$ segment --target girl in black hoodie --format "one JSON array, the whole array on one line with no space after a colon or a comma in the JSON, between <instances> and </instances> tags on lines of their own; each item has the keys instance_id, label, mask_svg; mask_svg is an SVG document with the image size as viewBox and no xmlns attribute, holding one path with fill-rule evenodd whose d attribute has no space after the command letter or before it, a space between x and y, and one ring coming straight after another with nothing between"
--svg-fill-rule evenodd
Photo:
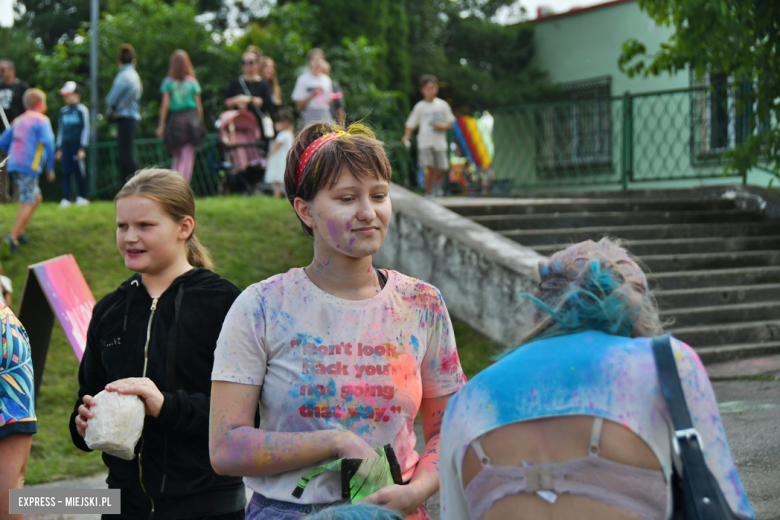
<instances>
[{"instance_id":1,"label":"girl in black hoodie","mask_svg":"<svg viewBox=\"0 0 780 520\"><path fill-rule=\"evenodd\" d=\"M211 467L208 450L208 427L213 354L224 317L241 290L211 271L212 261L195 236L195 204L192 189L176 171L151 169L140 172L128 181L115 198L117 218L117 245L127 268L137 273L96 304L88 331L87 346L79 371L79 396L69 424L74 444L83 451L90 451L83 439L91 418L100 413L92 396L103 390L136 395L144 402L146 416L142 437L136 448L137 457L130 462L104 453L102 458L109 469L108 488L121 489L121 518L171 520L201 518L239 520L244 518L245 494L242 478L217 475Z\"/></svg>"}]
</instances>

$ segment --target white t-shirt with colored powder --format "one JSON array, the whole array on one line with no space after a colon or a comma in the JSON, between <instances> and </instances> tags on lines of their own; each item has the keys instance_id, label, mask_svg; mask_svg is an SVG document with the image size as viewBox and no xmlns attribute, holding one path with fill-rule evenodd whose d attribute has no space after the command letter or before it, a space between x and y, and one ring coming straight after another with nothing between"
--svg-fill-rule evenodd
<instances>
[{"instance_id":1,"label":"white t-shirt with colored powder","mask_svg":"<svg viewBox=\"0 0 780 520\"><path fill-rule=\"evenodd\" d=\"M454 122L455 118L449 105L447 102L437 97L432 102L420 101L414 107L405 125L408 128L419 128L417 136L418 146L419 149L427 149L431 148L437 151L447 151L447 146L446 131L437 130L433 128L433 124L445 124Z\"/></svg>"},{"instance_id":2,"label":"white t-shirt with colored powder","mask_svg":"<svg viewBox=\"0 0 780 520\"><path fill-rule=\"evenodd\" d=\"M310 71L306 71L297 78L296 83L291 96L294 101L301 101L307 99L318 88L322 89L320 93L313 97L301 111L302 120L304 125L314 121L326 122L331 120L330 104L332 97L333 90L332 81L330 77L324 74L314 76Z\"/></svg>"},{"instance_id":3,"label":"white t-shirt with colored powder","mask_svg":"<svg viewBox=\"0 0 780 520\"><path fill-rule=\"evenodd\" d=\"M344 300L328 294L314 285L300 267L248 287L235 302L227 316L217 345L212 380L262 386L259 407L261 431L300 432L333 429L348 429L359 435L373 448L391 444L399 460L404 480L411 479L419 457L414 450L416 439L413 426L422 399L450 395L466 384L456 349L451 322L440 292L429 284L390 270L383 290L370 299L358 301ZM278 500L305 504L334 502L341 499L340 475L327 471L310 481L300 500L291 496L300 478L327 460L304 468L269 477L245 477L246 485L264 496Z\"/></svg>"}]
</instances>

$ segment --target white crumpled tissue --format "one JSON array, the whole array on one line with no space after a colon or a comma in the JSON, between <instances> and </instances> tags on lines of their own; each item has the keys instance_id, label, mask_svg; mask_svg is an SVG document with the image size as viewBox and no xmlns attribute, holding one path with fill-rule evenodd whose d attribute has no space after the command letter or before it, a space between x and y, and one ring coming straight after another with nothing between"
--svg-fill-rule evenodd
<instances>
[{"instance_id":1,"label":"white crumpled tissue","mask_svg":"<svg viewBox=\"0 0 780 520\"><path fill-rule=\"evenodd\" d=\"M137 395L127 395L103 390L94 397L96 404L91 409L94 417L88 420L88 426L86 430L85 442L90 449L102 451L116 457L126 460L132 460L135 456L134 449L141 435L144 423L145 413L143 403Z\"/></svg>"}]
</instances>

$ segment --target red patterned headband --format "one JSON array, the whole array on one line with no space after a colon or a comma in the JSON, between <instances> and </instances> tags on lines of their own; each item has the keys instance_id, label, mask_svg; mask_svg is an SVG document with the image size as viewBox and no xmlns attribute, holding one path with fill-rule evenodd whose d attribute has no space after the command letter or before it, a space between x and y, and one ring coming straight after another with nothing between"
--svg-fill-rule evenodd
<instances>
[{"instance_id":1,"label":"red patterned headband","mask_svg":"<svg viewBox=\"0 0 780 520\"><path fill-rule=\"evenodd\" d=\"M301 183L305 167L316 152L326 143L343 135L347 135L347 132L343 131L337 131L335 132L331 132L320 137L311 143L306 149L299 159L297 165L295 173L295 182L297 187L299 187Z\"/></svg>"}]
</instances>

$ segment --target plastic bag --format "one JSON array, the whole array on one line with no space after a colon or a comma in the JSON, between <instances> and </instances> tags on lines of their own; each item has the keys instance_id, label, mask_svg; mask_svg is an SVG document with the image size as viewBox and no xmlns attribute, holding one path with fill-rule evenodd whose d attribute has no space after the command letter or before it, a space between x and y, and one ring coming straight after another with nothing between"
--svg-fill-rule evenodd
<instances>
[{"instance_id":1,"label":"plastic bag","mask_svg":"<svg viewBox=\"0 0 780 520\"><path fill-rule=\"evenodd\" d=\"M96 404L92 410L94 417L88 421L88 427L86 431L85 442L90 449L97 450L125 460L132 460L135 456L135 447L141 435L145 417L144 405L138 396L120 394L116 392L108 392L104 390L100 392L94 397Z\"/></svg>"},{"instance_id":2,"label":"plastic bag","mask_svg":"<svg viewBox=\"0 0 780 520\"><path fill-rule=\"evenodd\" d=\"M320 466L301 478L298 485L292 494L296 498L301 498L304 490L309 481L327 470L341 472L342 499L348 499L354 503L382 488L394 484L403 484L400 465L392 447L389 444L374 450L378 453L378 458L358 459L342 458L328 464Z\"/></svg>"}]
</instances>

